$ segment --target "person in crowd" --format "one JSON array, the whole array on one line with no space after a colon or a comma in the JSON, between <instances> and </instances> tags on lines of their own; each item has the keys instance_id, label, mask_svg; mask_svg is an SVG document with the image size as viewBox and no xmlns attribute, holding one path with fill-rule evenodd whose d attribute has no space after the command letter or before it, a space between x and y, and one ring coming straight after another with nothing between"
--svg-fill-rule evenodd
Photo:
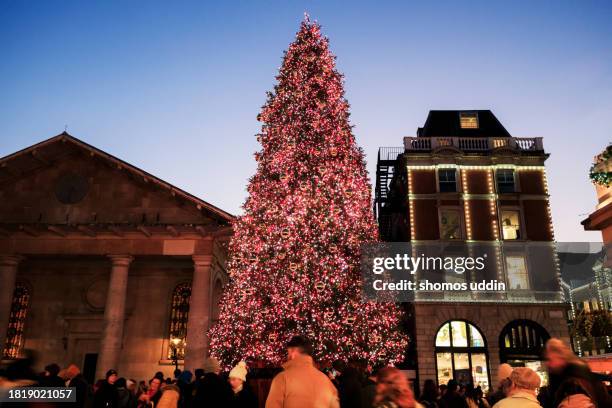
<instances>
[{"instance_id":1,"label":"person in crowd","mask_svg":"<svg viewBox=\"0 0 612 408\"><path fill-rule=\"evenodd\" d=\"M203 377L205 373L204 369L200 368L198 368L194 370L194 382L196 383Z\"/></svg>"},{"instance_id":2,"label":"person in crowd","mask_svg":"<svg viewBox=\"0 0 612 408\"><path fill-rule=\"evenodd\" d=\"M379 367L374 367L370 375L366 375L366 376L363 382L361 393L362 403L362 408L372 408L375 396L376 396L376 377Z\"/></svg>"},{"instance_id":3,"label":"person in crowd","mask_svg":"<svg viewBox=\"0 0 612 408\"><path fill-rule=\"evenodd\" d=\"M127 387L127 382L125 378L121 377L114 383L117 389L118 399L118 408L136 408L137 404L136 398Z\"/></svg>"},{"instance_id":4,"label":"person in crowd","mask_svg":"<svg viewBox=\"0 0 612 408\"><path fill-rule=\"evenodd\" d=\"M533 370L527 367L518 367L513 369L510 378L511 385L509 387L507 391L507 397L497 402L492 408L537 408L541 407L536 396L536 390L540 387L541 380L538 374Z\"/></svg>"},{"instance_id":5,"label":"person in crowd","mask_svg":"<svg viewBox=\"0 0 612 408\"><path fill-rule=\"evenodd\" d=\"M231 387L232 392L229 400L228 407L233 408L256 408L258 405L256 397L246 382L247 370L247 366L245 362L241 361L230 371L228 380Z\"/></svg>"},{"instance_id":6,"label":"person in crowd","mask_svg":"<svg viewBox=\"0 0 612 408\"><path fill-rule=\"evenodd\" d=\"M438 388L435 383L433 379L427 379L423 385L423 391L421 395L420 402L425 408L438 408L439 394Z\"/></svg>"},{"instance_id":7,"label":"person in crowd","mask_svg":"<svg viewBox=\"0 0 612 408\"><path fill-rule=\"evenodd\" d=\"M589 403L597 407L607 407L612 406L612 402L603 385L593 374L586 363L581 360L574 354L569 346L561 340L556 338L550 338L546 344L545 349L546 364L549 372L549 384L545 392L540 393L540 401L545 408L572 407L588 406Z\"/></svg>"},{"instance_id":8,"label":"person in crowd","mask_svg":"<svg viewBox=\"0 0 612 408\"><path fill-rule=\"evenodd\" d=\"M313 408L317 407L338 408L339 402L337 390L327 376L315 367L312 357L313 349L312 345L308 339L302 336L294 336L287 344L288 361L283 366L283 371L276 375L273 379L266 403L266 408Z\"/></svg>"},{"instance_id":9,"label":"person in crowd","mask_svg":"<svg viewBox=\"0 0 612 408\"><path fill-rule=\"evenodd\" d=\"M459 393L459 385L456 380L452 379L448 381L448 382L446 391L442 397L440 398L439 405L442 408L468 408L467 402L465 400Z\"/></svg>"},{"instance_id":10,"label":"person in crowd","mask_svg":"<svg viewBox=\"0 0 612 408\"><path fill-rule=\"evenodd\" d=\"M220 375L221 371L221 367L219 362L216 358L210 357L205 360L204 367L204 374L197 382L195 386L196 390L193 402L193 407L221 407L226 405L231 394L227 382L222 379Z\"/></svg>"},{"instance_id":11,"label":"person in crowd","mask_svg":"<svg viewBox=\"0 0 612 408\"><path fill-rule=\"evenodd\" d=\"M466 389L466 393L465 398L469 408L490 408L490 406L485 398L484 398L482 390L480 386L474 387L470 384Z\"/></svg>"},{"instance_id":12,"label":"person in crowd","mask_svg":"<svg viewBox=\"0 0 612 408\"><path fill-rule=\"evenodd\" d=\"M341 361L337 361L333 363L333 367L337 374L335 377L337 390L339 395L340 405L343 408L361 408L362 405L361 394L362 383L359 371L355 367L355 362L351 362L351 364L347 364Z\"/></svg>"},{"instance_id":13,"label":"person in crowd","mask_svg":"<svg viewBox=\"0 0 612 408\"><path fill-rule=\"evenodd\" d=\"M138 401L138 405L141 407L155 407L161 398L162 392L161 385L162 387L162 380L156 376L149 381L149 385L146 391L139 396Z\"/></svg>"},{"instance_id":14,"label":"person in crowd","mask_svg":"<svg viewBox=\"0 0 612 408\"><path fill-rule=\"evenodd\" d=\"M118 374L116 370L112 369L107 371L105 378L96 391L95 390L93 405L94 408L118 408L118 396L117 389L115 383L118 378Z\"/></svg>"},{"instance_id":15,"label":"person in crowd","mask_svg":"<svg viewBox=\"0 0 612 408\"><path fill-rule=\"evenodd\" d=\"M181 372L178 376L176 383L180 391L179 408L190 408L192 403L194 386L192 379L193 376L190 370L186 370Z\"/></svg>"},{"instance_id":16,"label":"person in crowd","mask_svg":"<svg viewBox=\"0 0 612 408\"><path fill-rule=\"evenodd\" d=\"M41 377L39 381L39 386L44 387L65 387L65 381L58 375L61 369L57 364L53 363L48 365L44 368L44 372Z\"/></svg>"},{"instance_id":17,"label":"person in crowd","mask_svg":"<svg viewBox=\"0 0 612 408\"><path fill-rule=\"evenodd\" d=\"M86 407L90 406L93 396L93 391L91 387L87 381L81 373L79 368L74 364L70 364L65 370L66 377L68 381L68 387L71 387L75 389L76 400L75 407L80 408Z\"/></svg>"},{"instance_id":18,"label":"person in crowd","mask_svg":"<svg viewBox=\"0 0 612 408\"><path fill-rule=\"evenodd\" d=\"M439 387L439 395L441 399L446 393L447 391L447 385L445 384L440 384Z\"/></svg>"},{"instance_id":19,"label":"person in crowd","mask_svg":"<svg viewBox=\"0 0 612 408\"><path fill-rule=\"evenodd\" d=\"M378 371L376 383L376 395L374 401L374 408L422 408L423 406L415 400L413 392L409 384L408 378L398 369L394 367L385 367Z\"/></svg>"},{"instance_id":20,"label":"person in crowd","mask_svg":"<svg viewBox=\"0 0 612 408\"><path fill-rule=\"evenodd\" d=\"M155 408L178 408L179 401L180 397L180 390L178 386L174 384L165 384L161 389L161 396L158 402L155 406Z\"/></svg>"},{"instance_id":21,"label":"person in crowd","mask_svg":"<svg viewBox=\"0 0 612 408\"><path fill-rule=\"evenodd\" d=\"M495 390L489 393L487 400L489 405L493 406L499 401L506 397L506 393L510 386L510 376L512 372L513 368L508 363L504 363L499 366L497 377L497 386Z\"/></svg>"}]
</instances>

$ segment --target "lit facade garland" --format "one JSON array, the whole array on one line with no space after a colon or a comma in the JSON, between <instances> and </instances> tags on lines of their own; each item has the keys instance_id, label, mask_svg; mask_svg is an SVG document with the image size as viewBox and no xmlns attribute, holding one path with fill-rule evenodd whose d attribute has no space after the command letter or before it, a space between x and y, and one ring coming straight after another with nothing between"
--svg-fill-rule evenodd
<instances>
[{"instance_id":1,"label":"lit facade garland","mask_svg":"<svg viewBox=\"0 0 612 408\"><path fill-rule=\"evenodd\" d=\"M466 232L467 240L471 240L472 238L471 213L470 212L469 200L465 198L469 193L467 178L468 169L461 169L462 189L463 193L464 211L466 226Z\"/></svg>"},{"instance_id":2,"label":"lit facade garland","mask_svg":"<svg viewBox=\"0 0 612 408\"><path fill-rule=\"evenodd\" d=\"M408 172L408 183L409 191L408 189L409 195L408 193L409 211L410 233L411 233L410 237L411 241L416 240L416 233L414 211L414 205L412 200L413 182L412 174L412 170L408 169L407 174Z\"/></svg>"}]
</instances>

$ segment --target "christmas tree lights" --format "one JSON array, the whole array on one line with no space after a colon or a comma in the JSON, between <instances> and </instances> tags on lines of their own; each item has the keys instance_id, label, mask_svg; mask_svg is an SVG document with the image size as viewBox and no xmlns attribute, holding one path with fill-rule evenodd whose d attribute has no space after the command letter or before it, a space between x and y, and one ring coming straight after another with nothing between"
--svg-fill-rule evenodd
<instances>
[{"instance_id":1,"label":"christmas tree lights","mask_svg":"<svg viewBox=\"0 0 612 408\"><path fill-rule=\"evenodd\" d=\"M371 208L371 191L362 150L357 147L349 122L349 106L344 96L342 75L335 69L335 57L330 53L327 39L320 34L320 26L305 17L294 41L285 53L276 84L258 118L263 123L258 139L263 148L254 155L259 167L247 186L249 195L244 205L244 214L234 223L234 235L229 246L229 269L231 280L222 298L219 320L210 331L210 351L227 368L241 360L252 359L267 365L279 365L286 357L285 344L293 335L303 334L314 342L316 361L325 365L337 360L364 359L372 363L390 363L401 361L407 345L407 337L398 330L402 315L398 306L392 303L365 302L361 298L359 259L361 243L377 241L378 235Z\"/></svg>"}]
</instances>

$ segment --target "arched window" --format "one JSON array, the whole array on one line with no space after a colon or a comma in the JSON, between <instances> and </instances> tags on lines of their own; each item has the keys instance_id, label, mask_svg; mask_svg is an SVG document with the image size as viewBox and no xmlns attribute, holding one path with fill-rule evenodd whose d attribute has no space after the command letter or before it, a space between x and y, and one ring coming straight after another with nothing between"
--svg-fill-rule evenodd
<instances>
[{"instance_id":1,"label":"arched window","mask_svg":"<svg viewBox=\"0 0 612 408\"><path fill-rule=\"evenodd\" d=\"M173 340L179 339L180 341L176 347L176 358L180 359L184 359L185 346L185 342L187 331L187 327L191 290L191 283L181 283L175 287L173 292L170 312L169 335L168 359L173 359Z\"/></svg>"},{"instance_id":2,"label":"arched window","mask_svg":"<svg viewBox=\"0 0 612 408\"><path fill-rule=\"evenodd\" d=\"M447 384L450 379L454 379L461 384L473 383L475 387L480 385L484 392L489 389L489 377L487 349L484 337L475 326L466 321L454 320L443 324L437 333L435 341L435 352L438 384Z\"/></svg>"},{"instance_id":3,"label":"arched window","mask_svg":"<svg viewBox=\"0 0 612 408\"><path fill-rule=\"evenodd\" d=\"M14 290L6 337L6 340L3 351L3 358L8 359L13 359L18 358L24 342L24 329L30 298L30 290L23 284L17 283Z\"/></svg>"},{"instance_id":4,"label":"arched window","mask_svg":"<svg viewBox=\"0 0 612 408\"><path fill-rule=\"evenodd\" d=\"M500 356L501 363L508 363L513 366L527 366L533 369L541 375L545 385L547 382L546 370L542 361L544 348L546 343L550 336L546 330L536 322L529 320L522 319L512 321L505 326L502 331L499 338Z\"/></svg>"}]
</instances>

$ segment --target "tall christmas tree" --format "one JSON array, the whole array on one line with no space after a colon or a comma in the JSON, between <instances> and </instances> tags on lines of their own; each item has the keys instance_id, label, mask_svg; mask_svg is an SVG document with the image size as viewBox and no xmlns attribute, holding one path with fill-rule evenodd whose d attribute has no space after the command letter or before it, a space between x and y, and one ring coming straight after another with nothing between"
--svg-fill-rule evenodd
<instances>
[{"instance_id":1,"label":"tall christmas tree","mask_svg":"<svg viewBox=\"0 0 612 408\"><path fill-rule=\"evenodd\" d=\"M285 53L275 87L258 117L263 124L258 139L263 149L255 154L258 170L250 181L243 215L236 221L230 247L229 271L231 280L221 301L220 319L210 332L211 355L219 358L226 367L242 359L251 358L272 365L279 365L286 356L284 345L293 335L300 334L310 337L315 347L315 359L324 364L335 360L366 359L373 363L400 362L408 342L398 329L402 311L394 304L366 302L361 299L359 262L360 244L378 240L371 207L371 193L362 150L357 147L349 122L349 106L344 96L342 75L335 69L335 57L330 53L327 39L321 35L319 25L305 17L294 41Z\"/></svg>"}]
</instances>

